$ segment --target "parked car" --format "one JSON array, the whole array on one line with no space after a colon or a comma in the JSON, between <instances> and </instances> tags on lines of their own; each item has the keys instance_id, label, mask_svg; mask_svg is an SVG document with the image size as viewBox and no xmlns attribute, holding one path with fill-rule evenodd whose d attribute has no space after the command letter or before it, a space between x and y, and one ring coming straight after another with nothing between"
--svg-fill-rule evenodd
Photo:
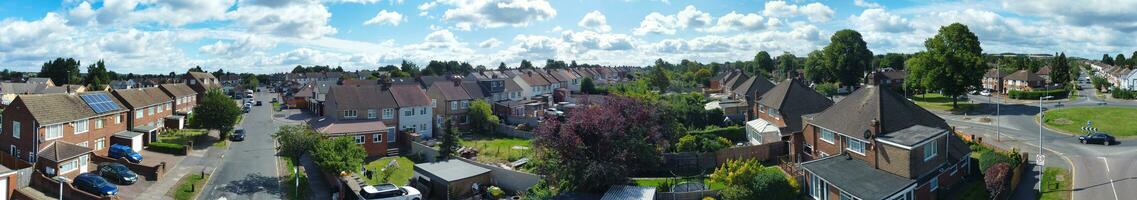
<instances>
[{"instance_id":1,"label":"parked car","mask_svg":"<svg viewBox=\"0 0 1137 200\"><path fill-rule=\"evenodd\" d=\"M410 187L399 187L392 184L378 184L380 185L364 186L358 193L360 199L369 200L421 200L422 198L421 194L417 189Z\"/></svg>"},{"instance_id":2,"label":"parked car","mask_svg":"<svg viewBox=\"0 0 1137 200\"><path fill-rule=\"evenodd\" d=\"M262 101L256 101L254 105L257 106L262 106Z\"/></svg>"},{"instance_id":3,"label":"parked car","mask_svg":"<svg viewBox=\"0 0 1137 200\"><path fill-rule=\"evenodd\" d=\"M105 179L119 184L128 185L136 183L138 180L137 174L132 171L126 166L122 164L118 163L109 162L99 163L99 165L97 173Z\"/></svg>"},{"instance_id":4,"label":"parked car","mask_svg":"<svg viewBox=\"0 0 1137 200\"><path fill-rule=\"evenodd\" d=\"M143 158L139 153L135 151L130 147L125 145L117 144L113 144L108 151L108 156L113 159L126 158L127 161L134 163L140 163Z\"/></svg>"},{"instance_id":5,"label":"parked car","mask_svg":"<svg viewBox=\"0 0 1137 200\"><path fill-rule=\"evenodd\" d=\"M278 102L277 98L273 97L270 102L273 103L274 103Z\"/></svg>"},{"instance_id":6,"label":"parked car","mask_svg":"<svg viewBox=\"0 0 1137 200\"><path fill-rule=\"evenodd\" d=\"M71 184L78 189L89 193L101 196L112 196L117 194L118 190L117 186L108 182L103 178L95 174L91 173L82 173L73 180Z\"/></svg>"},{"instance_id":7,"label":"parked car","mask_svg":"<svg viewBox=\"0 0 1137 200\"><path fill-rule=\"evenodd\" d=\"M989 91L983 90L985 91L981 91L979 94L983 96L990 96L991 94L991 92Z\"/></svg>"},{"instance_id":8,"label":"parked car","mask_svg":"<svg viewBox=\"0 0 1137 200\"><path fill-rule=\"evenodd\" d=\"M1106 133L1092 133L1087 135L1081 136L1078 137L1079 141L1084 144L1095 143L1100 143L1104 145L1111 145L1115 143L1116 143L1116 139L1112 136Z\"/></svg>"},{"instance_id":9,"label":"parked car","mask_svg":"<svg viewBox=\"0 0 1137 200\"><path fill-rule=\"evenodd\" d=\"M245 131L242 129L236 129L230 137L230 140L235 141L243 141L245 138Z\"/></svg>"}]
</instances>

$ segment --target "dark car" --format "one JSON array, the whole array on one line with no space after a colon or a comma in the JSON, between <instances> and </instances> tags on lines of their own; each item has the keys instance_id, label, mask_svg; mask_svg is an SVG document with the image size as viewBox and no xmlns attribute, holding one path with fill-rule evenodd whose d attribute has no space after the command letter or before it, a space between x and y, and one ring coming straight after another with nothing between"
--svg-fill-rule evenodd
<instances>
[{"instance_id":1,"label":"dark car","mask_svg":"<svg viewBox=\"0 0 1137 200\"><path fill-rule=\"evenodd\" d=\"M1099 143L1105 145L1111 145L1115 143L1116 143L1116 141L1114 137L1106 133L1094 133L1082 136L1078 138L1080 142L1084 144L1095 143Z\"/></svg>"},{"instance_id":2,"label":"dark car","mask_svg":"<svg viewBox=\"0 0 1137 200\"><path fill-rule=\"evenodd\" d=\"M76 177L71 184L76 188L83 191L93 194L101 196L112 196L117 194L118 190L117 186L107 181L103 178L95 174L91 173L82 173Z\"/></svg>"},{"instance_id":3,"label":"dark car","mask_svg":"<svg viewBox=\"0 0 1137 200\"><path fill-rule=\"evenodd\" d=\"M128 161L134 163L139 163L144 158L137 152L132 150L131 147L119 144L114 144L109 148L108 153L108 157L115 159L124 158Z\"/></svg>"},{"instance_id":4,"label":"dark car","mask_svg":"<svg viewBox=\"0 0 1137 200\"><path fill-rule=\"evenodd\" d=\"M257 106L262 106L262 101L258 101L260 100L256 101L254 105Z\"/></svg>"},{"instance_id":5,"label":"dark car","mask_svg":"<svg viewBox=\"0 0 1137 200\"><path fill-rule=\"evenodd\" d=\"M119 163L115 163L108 162L104 163L100 163L97 171L99 175L105 179L119 184L128 185L136 183L138 180L137 174L132 171L126 166Z\"/></svg>"},{"instance_id":6,"label":"dark car","mask_svg":"<svg viewBox=\"0 0 1137 200\"><path fill-rule=\"evenodd\" d=\"M242 129L238 129L234 131L230 138L233 141L243 141L245 138L245 131Z\"/></svg>"}]
</instances>

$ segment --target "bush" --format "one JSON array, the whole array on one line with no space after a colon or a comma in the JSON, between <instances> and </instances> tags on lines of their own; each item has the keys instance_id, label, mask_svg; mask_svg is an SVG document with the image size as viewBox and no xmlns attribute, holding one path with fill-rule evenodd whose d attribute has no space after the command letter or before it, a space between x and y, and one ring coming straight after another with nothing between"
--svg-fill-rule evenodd
<instances>
[{"instance_id":1,"label":"bush","mask_svg":"<svg viewBox=\"0 0 1137 200\"><path fill-rule=\"evenodd\" d=\"M688 135L694 135L711 134L728 139L733 143L743 142L747 141L746 135L744 127L740 126L730 126L732 127L712 128L701 130L688 132Z\"/></svg>"},{"instance_id":2,"label":"bush","mask_svg":"<svg viewBox=\"0 0 1137 200\"><path fill-rule=\"evenodd\" d=\"M180 155L185 153L185 146L180 144L169 143L157 142L152 142L147 145L148 149L152 151L165 153L176 154Z\"/></svg>"},{"instance_id":3,"label":"bush","mask_svg":"<svg viewBox=\"0 0 1137 200\"><path fill-rule=\"evenodd\" d=\"M1008 93L1008 97L1014 99L1021 99L1025 100L1038 99L1045 96L1052 96L1055 98L1063 98L1067 96L1069 92L1064 89L1056 89L1054 90L1046 90L1030 91L1010 90Z\"/></svg>"},{"instance_id":4,"label":"bush","mask_svg":"<svg viewBox=\"0 0 1137 200\"><path fill-rule=\"evenodd\" d=\"M984 180L985 186L988 191L993 198L998 198L1002 193L1007 191L1009 184L1011 176L1011 168L1008 164L1004 163L998 163L993 166L985 171Z\"/></svg>"},{"instance_id":5,"label":"bush","mask_svg":"<svg viewBox=\"0 0 1137 200\"><path fill-rule=\"evenodd\" d=\"M722 191L722 198L726 200L741 199L792 199L797 196L792 186L781 172L774 170L765 170L756 176L746 177L746 181L740 185L730 186Z\"/></svg>"},{"instance_id":6,"label":"bush","mask_svg":"<svg viewBox=\"0 0 1137 200\"><path fill-rule=\"evenodd\" d=\"M676 146L676 150L680 152L689 152L693 151L698 152L714 152L727 147L731 146L732 143L728 139L707 133L703 133L701 134L689 134L680 138Z\"/></svg>"},{"instance_id":7,"label":"bush","mask_svg":"<svg viewBox=\"0 0 1137 200\"><path fill-rule=\"evenodd\" d=\"M1111 89L1110 90L1111 95L1113 98L1122 99L1133 99L1137 98L1137 91L1131 90L1127 90L1115 87Z\"/></svg>"},{"instance_id":8,"label":"bush","mask_svg":"<svg viewBox=\"0 0 1137 200\"><path fill-rule=\"evenodd\" d=\"M1000 163L1004 163L1013 168L1017 167L1020 162L1020 157L1016 151L1012 151L1012 155L1008 155L990 150L986 149L981 151L980 150L979 164L980 170L984 172L993 166Z\"/></svg>"},{"instance_id":9,"label":"bush","mask_svg":"<svg viewBox=\"0 0 1137 200\"><path fill-rule=\"evenodd\" d=\"M500 187L495 186L491 186L487 188L488 193L489 193L495 198L499 198L503 197L505 193L504 192Z\"/></svg>"}]
</instances>

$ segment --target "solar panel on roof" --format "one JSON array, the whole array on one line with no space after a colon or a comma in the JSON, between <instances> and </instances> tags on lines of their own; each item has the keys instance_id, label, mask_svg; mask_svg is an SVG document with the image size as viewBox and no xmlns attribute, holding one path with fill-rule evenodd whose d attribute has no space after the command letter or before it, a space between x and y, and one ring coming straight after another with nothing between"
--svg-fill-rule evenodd
<instances>
[{"instance_id":1,"label":"solar panel on roof","mask_svg":"<svg viewBox=\"0 0 1137 200\"><path fill-rule=\"evenodd\" d=\"M93 111L100 114L108 111L115 110L119 109L119 106L112 101L107 94L103 93L96 93L92 94L85 94L80 96L88 105Z\"/></svg>"}]
</instances>

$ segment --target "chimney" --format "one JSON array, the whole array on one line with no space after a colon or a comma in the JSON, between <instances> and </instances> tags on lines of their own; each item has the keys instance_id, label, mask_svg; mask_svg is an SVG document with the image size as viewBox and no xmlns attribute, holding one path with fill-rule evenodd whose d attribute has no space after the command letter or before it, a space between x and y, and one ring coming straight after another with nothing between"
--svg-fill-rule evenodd
<instances>
[{"instance_id":1,"label":"chimney","mask_svg":"<svg viewBox=\"0 0 1137 200\"><path fill-rule=\"evenodd\" d=\"M451 77L451 79L453 82L455 86L461 86L462 78L459 76L455 75Z\"/></svg>"},{"instance_id":2,"label":"chimney","mask_svg":"<svg viewBox=\"0 0 1137 200\"><path fill-rule=\"evenodd\" d=\"M875 119L874 119L870 121L871 133L871 135L867 135L866 138L870 137L874 137L881 132L881 129L879 120Z\"/></svg>"},{"instance_id":3,"label":"chimney","mask_svg":"<svg viewBox=\"0 0 1137 200\"><path fill-rule=\"evenodd\" d=\"M381 76L377 82L381 87L381 89L385 90L389 89L392 83L392 79L389 76L385 75L383 76Z\"/></svg>"}]
</instances>

